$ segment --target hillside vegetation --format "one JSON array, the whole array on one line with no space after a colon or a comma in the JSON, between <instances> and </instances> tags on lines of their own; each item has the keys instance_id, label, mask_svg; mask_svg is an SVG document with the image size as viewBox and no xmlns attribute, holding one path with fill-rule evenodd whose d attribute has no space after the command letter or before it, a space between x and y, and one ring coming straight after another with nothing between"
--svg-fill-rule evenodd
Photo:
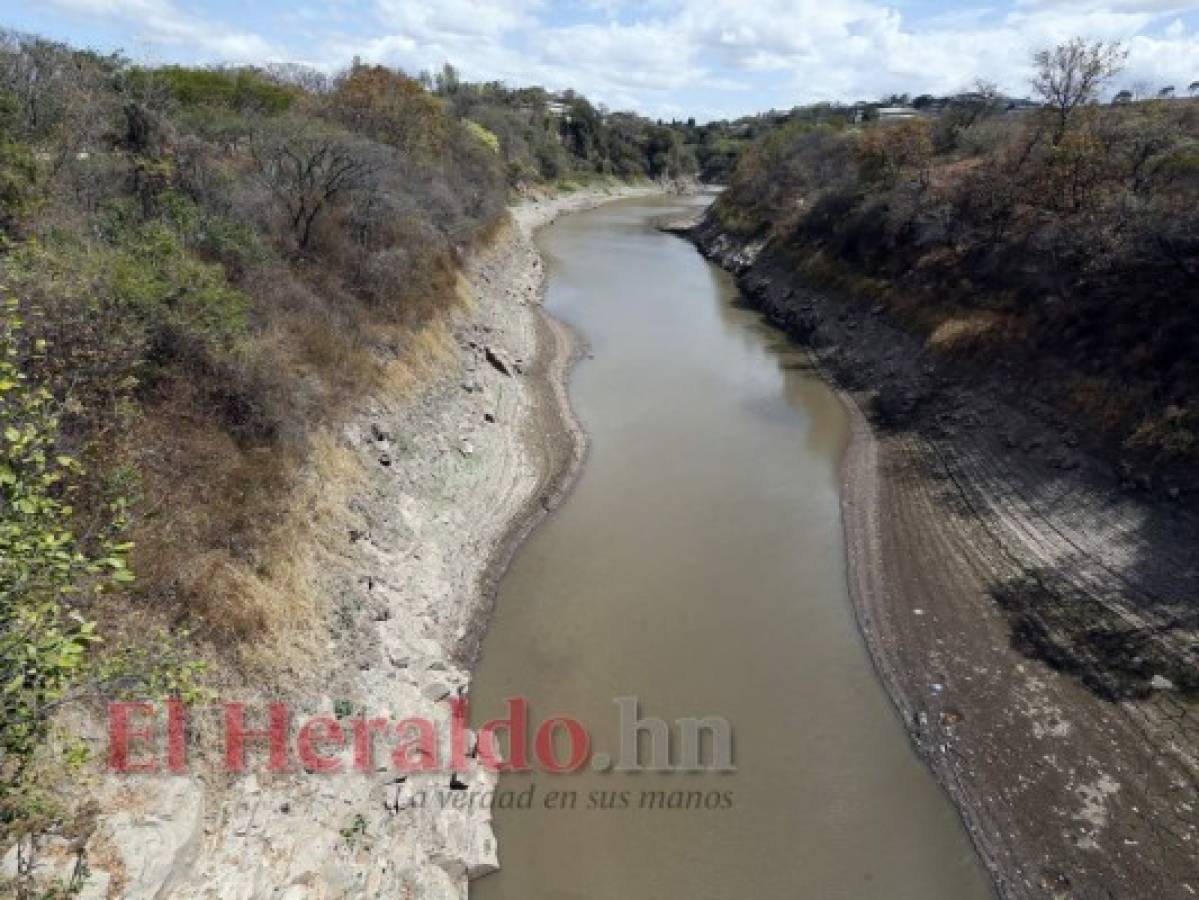
<instances>
[{"instance_id":1,"label":"hillside vegetation","mask_svg":"<svg viewBox=\"0 0 1199 900\"><path fill-rule=\"evenodd\" d=\"M424 81L383 67L356 65L332 78L293 65L254 69L141 68L128 61L21 35L2 34L0 38L0 669L5 722L0 761L0 847L64 823L37 748L53 738L51 721L62 705L122 690L194 692L198 661L211 661L208 683L255 676L263 687L293 676L321 620L311 592L305 549L329 484L307 476L338 464L325 428L371 390L402 390L447 344L446 314L459 304L460 261L504 226L510 192L600 177L680 177L694 168L680 131L631 116L600 116L584 98L460 83L451 70Z\"/></svg>"},{"instance_id":2,"label":"hillside vegetation","mask_svg":"<svg viewBox=\"0 0 1199 900\"><path fill-rule=\"evenodd\" d=\"M984 88L934 114L854 125L846 118L815 123L796 120L761 137L744 153L713 213L723 229L747 239L764 239L810 282L882 306L925 339L930 351L951 360L980 363L1048 396L1064 413L1146 467L1192 467L1199 445L1199 101L1174 98L1108 105L1097 102L1106 84L1119 70L1123 55L1118 47L1074 41L1036 56L1035 108L1017 108Z\"/></svg>"}]
</instances>

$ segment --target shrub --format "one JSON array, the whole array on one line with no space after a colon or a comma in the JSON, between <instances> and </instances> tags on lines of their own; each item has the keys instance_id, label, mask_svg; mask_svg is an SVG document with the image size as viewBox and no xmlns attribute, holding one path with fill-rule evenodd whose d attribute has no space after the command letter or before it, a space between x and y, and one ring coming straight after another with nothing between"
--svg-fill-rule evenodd
<instances>
[{"instance_id":1,"label":"shrub","mask_svg":"<svg viewBox=\"0 0 1199 900\"><path fill-rule=\"evenodd\" d=\"M468 132L490 150L494 153L500 153L500 144L498 136L484 126L476 122L469 120L464 120L464 124Z\"/></svg>"},{"instance_id":2,"label":"shrub","mask_svg":"<svg viewBox=\"0 0 1199 900\"><path fill-rule=\"evenodd\" d=\"M52 350L44 341L28 337L17 300L6 296L0 309L0 564L0 689L4 726L0 734L0 844L17 845L20 862L14 886L18 896L32 896L32 859L40 835L62 823L69 800L59 793L59 780L86 757L86 748L66 737L59 744L61 759L39 758L59 711L66 706L128 688L194 699L197 665L170 651L161 652L150 639L143 646L96 657L90 650L102 639L88 613L93 597L134 580L125 561L132 545L120 542L126 519L124 498L112 499L102 517L93 516L88 529L82 529L74 506L84 469L76 457L64 452L57 400L48 386L29 377L29 360L47 356Z\"/></svg>"},{"instance_id":3,"label":"shrub","mask_svg":"<svg viewBox=\"0 0 1199 900\"><path fill-rule=\"evenodd\" d=\"M127 74L128 88L145 93L151 92L159 81L168 95L184 107L206 106L227 108L241 113L252 112L273 115L287 111L301 94L297 89L279 82L252 68L193 68L178 66L167 66L154 69L134 69Z\"/></svg>"}]
</instances>

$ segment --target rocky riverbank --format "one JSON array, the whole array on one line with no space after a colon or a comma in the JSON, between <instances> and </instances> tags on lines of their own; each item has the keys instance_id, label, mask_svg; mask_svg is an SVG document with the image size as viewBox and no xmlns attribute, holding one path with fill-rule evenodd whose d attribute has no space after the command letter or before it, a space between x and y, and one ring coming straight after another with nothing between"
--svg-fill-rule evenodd
<instances>
[{"instance_id":1,"label":"rocky riverbank","mask_svg":"<svg viewBox=\"0 0 1199 900\"><path fill-rule=\"evenodd\" d=\"M1199 891L1199 724L1196 719L1199 571L1199 515L1184 499L1155 500L1113 461L1089 451L1087 440L1001 376L949 365L892 322L878 305L809 289L769 245L732 239L708 218L686 231L702 252L737 275L745 300L812 352L818 366L840 390L853 421L853 438L844 462L842 500L852 598L873 659L918 749L956 803L1001 896L1010 898L1191 897Z\"/></svg>"},{"instance_id":2,"label":"rocky riverbank","mask_svg":"<svg viewBox=\"0 0 1199 900\"><path fill-rule=\"evenodd\" d=\"M527 201L511 209L511 224L466 266L464 311L422 345L415 382L368 400L326 444L315 497L322 497L318 581L327 619L327 647L319 674L297 672L296 682L315 685L309 692L288 691L294 720L303 715L421 717L449 729L449 699L465 692L496 581L518 543L567 490L584 452L584 439L566 404L566 377L579 349L569 330L540 311L544 270L532 234L559 214L659 188L605 187ZM433 775L400 775L386 758L394 741L380 742L378 763L373 773L229 776L199 764L189 776L110 776L94 786L102 815L87 844L83 897L219 897L226 898L383 897L465 898L469 880L497 868L489 810L447 800L486 791L492 776L476 769ZM41 865L65 871L76 849L64 844L47 848ZM263 691L257 696L221 697L245 702L258 716L277 695ZM215 737L199 726L194 750L214 753ZM96 755L104 760L103 740L96 737Z\"/></svg>"}]
</instances>

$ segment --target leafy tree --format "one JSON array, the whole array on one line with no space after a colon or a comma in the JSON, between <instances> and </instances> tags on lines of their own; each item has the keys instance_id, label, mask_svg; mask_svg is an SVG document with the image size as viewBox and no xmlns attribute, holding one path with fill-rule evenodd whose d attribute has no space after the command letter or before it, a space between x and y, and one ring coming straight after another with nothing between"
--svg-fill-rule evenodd
<instances>
[{"instance_id":1,"label":"leafy tree","mask_svg":"<svg viewBox=\"0 0 1199 900\"><path fill-rule=\"evenodd\" d=\"M500 141L496 134L491 131L484 126L471 120L464 120L464 124L468 132L482 144L494 153L500 153Z\"/></svg>"},{"instance_id":2,"label":"leafy tree","mask_svg":"<svg viewBox=\"0 0 1199 900\"><path fill-rule=\"evenodd\" d=\"M457 69L451 64L447 62L443 66L442 70L434 78L436 93L443 96L453 96L461 89L461 81Z\"/></svg>"},{"instance_id":3,"label":"leafy tree","mask_svg":"<svg viewBox=\"0 0 1199 900\"><path fill-rule=\"evenodd\" d=\"M299 96L297 89L256 69L248 67L230 68L195 68L179 66L167 66L151 70L135 69L127 76L132 82L149 80L161 82L171 97L184 106L224 106L238 111L275 115L287 111Z\"/></svg>"},{"instance_id":4,"label":"leafy tree","mask_svg":"<svg viewBox=\"0 0 1199 900\"><path fill-rule=\"evenodd\" d=\"M329 106L332 117L351 130L392 146L406 154L431 155L447 138L447 121L440 101L426 92L419 82L407 76L381 66L356 65L335 82Z\"/></svg>"}]
</instances>

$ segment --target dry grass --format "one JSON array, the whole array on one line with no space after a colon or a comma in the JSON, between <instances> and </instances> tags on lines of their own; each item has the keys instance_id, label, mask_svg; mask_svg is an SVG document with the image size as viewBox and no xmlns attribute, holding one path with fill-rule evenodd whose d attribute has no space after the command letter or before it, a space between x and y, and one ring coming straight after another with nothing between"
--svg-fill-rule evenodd
<instances>
[{"instance_id":1,"label":"dry grass","mask_svg":"<svg viewBox=\"0 0 1199 900\"><path fill-rule=\"evenodd\" d=\"M930 351L943 356L961 356L976 352L989 344L999 340L1005 325L1005 319L996 313L985 311L976 311L944 318L932 331L926 341L926 346Z\"/></svg>"},{"instance_id":2,"label":"dry grass","mask_svg":"<svg viewBox=\"0 0 1199 900\"><path fill-rule=\"evenodd\" d=\"M319 291L284 285L295 306L260 330L241 353L255 370L265 372L288 393L275 415L296 420L269 439L243 442L223 424L199 378L163 383L127 443L137 450L141 492L132 536L137 545L131 564L139 579L132 597L97 611L117 646L154 630L191 630L198 653L210 663L214 688L252 682L296 687L316 670L325 645L326 610L318 581L322 557L344 550L329 539L344 536L347 499L366 477L354 452L334 435L361 398L377 392L392 398L404 396L444 369L457 350L451 325L455 315L473 304L469 282L456 271L448 292L429 304L435 311L418 324L381 317L362 305L314 316Z\"/></svg>"},{"instance_id":3,"label":"dry grass","mask_svg":"<svg viewBox=\"0 0 1199 900\"><path fill-rule=\"evenodd\" d=\"M418 330L403 337L402 350L385 364L380 382L380 389L390 397L404 396L420 383L441 369L455 354L455 342L450 328L451 313L447 310L425 322ZM468 308L472 302L462 280L457 291L456 305L460 308Z\"/></svg>"}]
</instances>

